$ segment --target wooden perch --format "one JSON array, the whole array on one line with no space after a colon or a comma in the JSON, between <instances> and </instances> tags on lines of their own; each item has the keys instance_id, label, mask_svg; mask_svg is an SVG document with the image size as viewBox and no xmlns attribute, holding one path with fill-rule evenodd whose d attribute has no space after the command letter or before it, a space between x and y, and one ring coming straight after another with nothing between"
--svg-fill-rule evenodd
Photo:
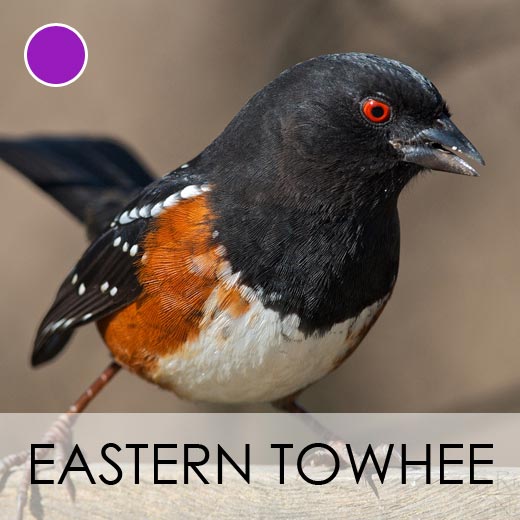
<instances>
[{"instance_id":1,"label":"wooden perch","mask_svg":"<svg viewBox=\"0 0 520 520\"><path fill-rule=\"evenodd\" d=\"M204 466L201 470L210 482L207 486L199 481L195 474L190 474L190 485L153 485L153 468L143 464L140 469L141 480L139 486L133 483L133 466L123 464L124 478L116 486L91 485L83 472L73 476L77 491L76 503L72 504L63 485L39 485L30 499L24 518L41 518L53 520L112 519L118 520L141 519L165 520L191 518L245 519L267 518L302 519L397 520L421 518L426 519L460 520L464 518L494 520L520 517L520 470L512 469L487 468L479 471L479 478L494 479L494 485L439 485L439 471L432 471L432 484L426 486L423 468L408 469L408 483L402 486L400 470L390 469L384 485L376 484L380 494L379 500L366 484L357 485L350 469L342 470L331 483L320 486L314 486L297 477L295 470L287 468L284 486L279 484L279 468L271 466L253 466L251 470L251 484L247 484L236 472L226 466L222 485L217 484L217 471L215 466ZM0 518L14 518L17 488L21 475L19 470L10 477L0 495ZM161 478L173 478L182 480L182 467L161 467ZM98 473L108 473L107 465L91 464L90 468L97 481ZM446 472L446 478L467 478L467 471L463 474L455 468ZM314 468L308 470L310 476L323 479L329 474ZM51 469L38 472L38 478L57 478Z\"/></svg>"}]
</instances>

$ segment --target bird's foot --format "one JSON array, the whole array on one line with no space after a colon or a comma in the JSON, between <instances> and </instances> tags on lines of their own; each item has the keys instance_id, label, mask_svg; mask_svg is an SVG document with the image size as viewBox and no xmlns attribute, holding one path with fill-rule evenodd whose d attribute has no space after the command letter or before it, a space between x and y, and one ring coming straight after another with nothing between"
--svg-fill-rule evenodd
<instances>
[{"instance_id":1,"label":"bird's foot","mask_svg":"<svg viewBox=\"0 0 520 520\"><path fill-rule=\"evenodd\" d=\"M351 467L355 470L354 473L361 474L359 481L367 484L379 499L379 493L374 480L374 475L379 473L378 469L387 466L392 458L401 463L401 456L394 446L391 447L387 444L380 444L375 449L369 448L363 456L355 452L343 441L332 441L326 444L330 449L321 448L309 453L303 462L304 467L323 467L327 469L335 469L337 462L331 450L337 454L339 461L339 466L341 469ZM372 456L368 453L372 450Z\"/></svg>"},{"instance_id":2,"label":"bird's foot","mask_svg":"<svg viewBox=\"0 0 520 520\"><path fill-rule=\"evenodd\" d=\"M34 460L42 459L53 449L55 454L54 460L55 468L62 473L66 462L71 451L72 439L72 429L75 419L73 414L66 413L59 416L57 420L50 427L41 440L41 444L53 444L54 448L37 448L34 452ZM9 455L0 460L0 489L3 487L10 476L17 468L21 468L23 472L18 488L17 499L17 506L16 519L21 520L26 506L29 494L29 488L31 484L31 457L29 451L23 451L19 453ZM73 483L68 474L64 481L68 494L73 502L75 499L75 488ZM36 489L33 488L31 495L31 501L36 500L38 504L31 504L31 508L34 507L41 510L40 497Z\"/></svg>"}]
</instances>

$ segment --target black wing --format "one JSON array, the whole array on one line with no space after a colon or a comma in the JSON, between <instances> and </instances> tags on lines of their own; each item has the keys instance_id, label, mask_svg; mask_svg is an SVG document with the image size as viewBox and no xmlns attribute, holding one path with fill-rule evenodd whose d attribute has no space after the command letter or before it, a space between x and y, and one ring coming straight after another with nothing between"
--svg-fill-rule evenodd
<instances>
[{"instance_id":1,"label":"black wing","mask_svg":"<svg viewBox=\"0 0 520 520\"><path fill-rule=\"evenodd\" d=\"M175 172L155 182L148 187L117 216L107 228L89 247L62 284L52 306L40 325L35 342L32 358L32 364L37 365L49 360L63 349L76 327L100 319L133 302L142 290L137 278L137 268L143 254L142 245L144 237L154 224L155 219L165 208L173 205L185 196L195 196L200 190L201 181L199 177L180 170Z\"/></svg>"}]
</instances>

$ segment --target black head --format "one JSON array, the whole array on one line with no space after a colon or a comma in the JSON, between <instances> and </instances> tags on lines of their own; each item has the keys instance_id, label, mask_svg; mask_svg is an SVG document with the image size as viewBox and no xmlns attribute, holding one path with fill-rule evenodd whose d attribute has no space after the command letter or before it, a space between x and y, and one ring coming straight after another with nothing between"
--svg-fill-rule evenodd
<instances>
[{"instance_id":1,"label":"black head","mask_svg":"<svg viewBox=\"0 0 520 520\"><path fill-rule=\"evenodd\" d=\"M452 122L445 102L436 87L419 72L397 61L373 55L353 53L321 56L299 64L287 70L254 97L242 110L224 133L226 146L233 142L240 155L250 164L255 162L257 167L250 169L257 187L273 185L284 196L311 189L318 198L322 189L325 197L335 194L338 198L359 196L359 192L372 194L369 198L398 194L407 181L421 170L427 168L471 175L478 174L458 153L484 163L477 151ZM258 168L259 157L263 164Z\"/></svg>"},{"instance_id":2,"label":"black head","mask_svg":"<svg viewBox=\"0 0 520 520\"><path fill-rule=\"evenodd\" d=\"M244 285L261 289L266 306L287 314L298 314L304 331L325 330L333 324L357 315L367 306L389 294L395 281L399 260L399 222L397 212L397 198L404 185L423 168L432 168L473 175L477 172L453 151L457 151L481 162L480 155L452 123L443 99L432 83L413 69L396 61L365 54L343 54L318 57L288 69L251 99L214 143L199 157L200 171L210 171L216 188L209 193L215 216L219 243L225 246L233 272L239 272ZM276 300L269 300L269 295L276 295Z\"/></svg>"}]
</instances>

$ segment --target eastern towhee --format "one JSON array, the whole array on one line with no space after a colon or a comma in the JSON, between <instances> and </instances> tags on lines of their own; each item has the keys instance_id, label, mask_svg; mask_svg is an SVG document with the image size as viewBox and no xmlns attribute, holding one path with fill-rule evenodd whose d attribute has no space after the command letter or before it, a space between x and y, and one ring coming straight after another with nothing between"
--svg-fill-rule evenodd
<instances>
[{"instance_id":1,"label":"eastern towhee","mask_svg":"<svg viewBox=\"0 0 520 520\"><path fill-rule=\"evenodd\" d=\"M392 293L398 271L399 241L398 196L407 183L426 168L474 176L478 174L460 155L484 164L480 154L451 121L447 105L434 85L419 72L397 61L365 53L323 55L290 68L252 97L220 135L196 157L157 181L127 149L113 141L84 138L39 138L1 141L0 157L53 196L86 225L93 242L67 276L38 331L32 357L33 366L53 359L65 346L77 327L95 322L115 362L71 411L80 411L120 365L185 399L226 403L275 402L295 411L294 396L338 367L353 352L378 317Z\"/></svg>"}]
</instances>

